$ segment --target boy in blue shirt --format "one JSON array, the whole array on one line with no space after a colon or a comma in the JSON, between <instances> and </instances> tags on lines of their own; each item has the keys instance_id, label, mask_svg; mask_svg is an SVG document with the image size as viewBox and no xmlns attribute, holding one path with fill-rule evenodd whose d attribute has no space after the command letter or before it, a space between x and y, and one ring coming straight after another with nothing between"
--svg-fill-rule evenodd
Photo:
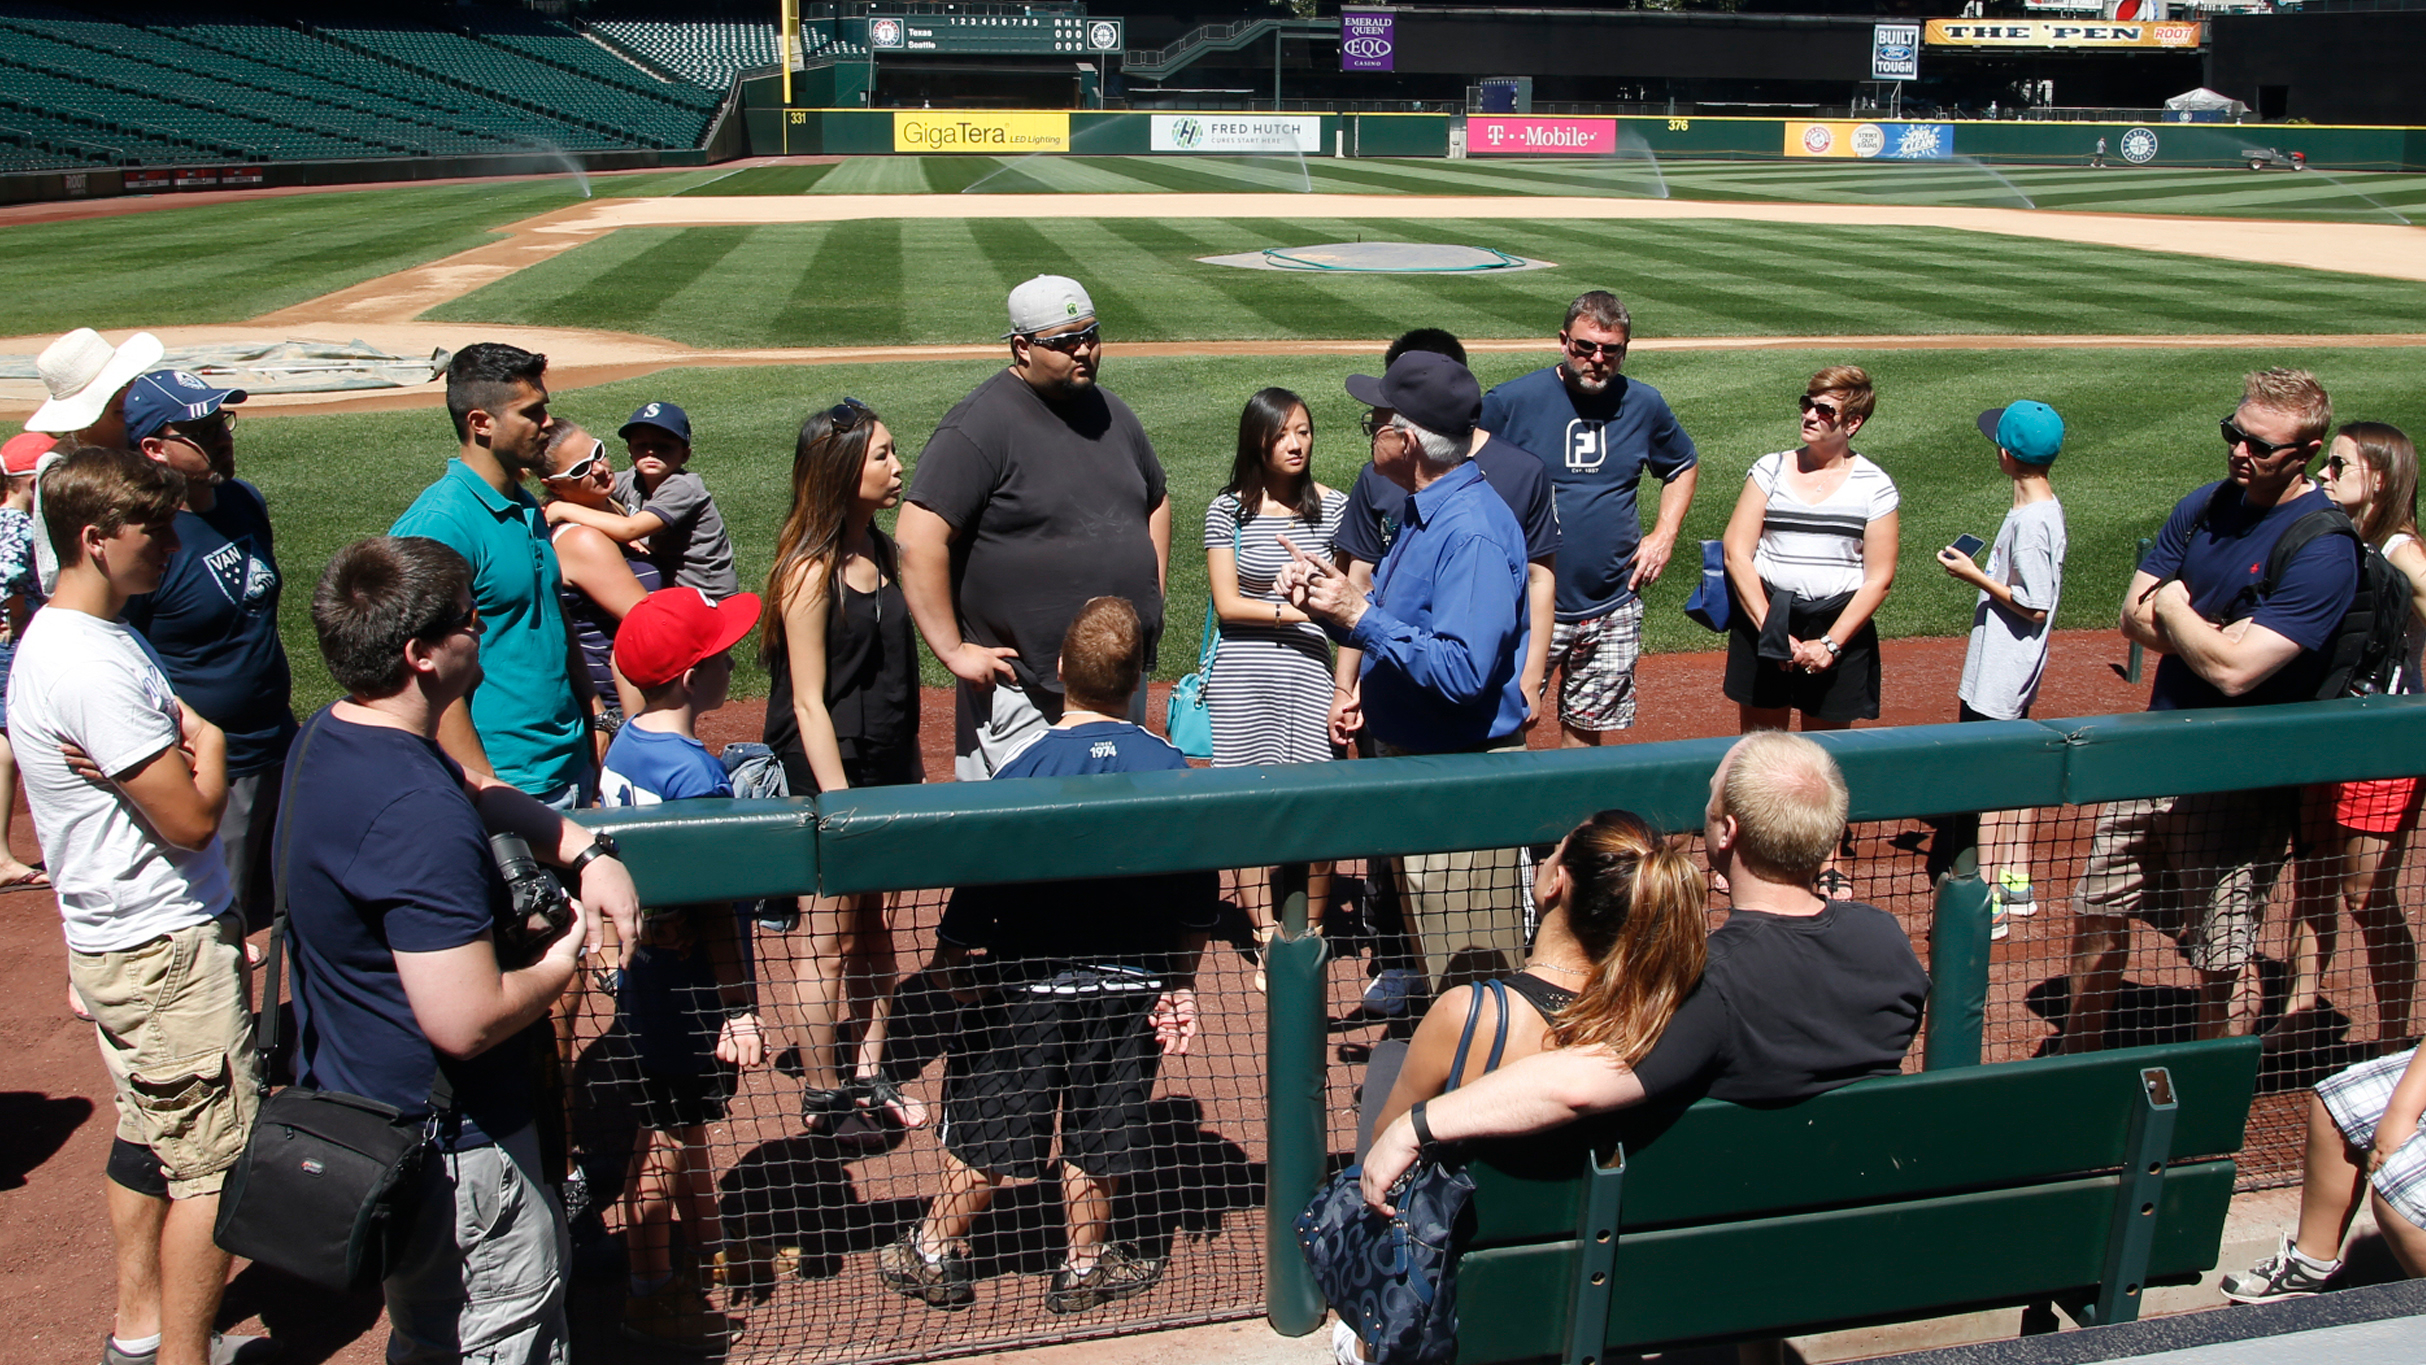
<instances>
[{"instance_id":1,"label":"boy in blue shirt","mask_svg":"<svg viewBox=\"0 0 2426 1365\"><path fill-rule=\"evenodd\" d=\"M1049 1312L1076 1313L1142 1293L1158 1282L1165 1263L1110 1239L1112 1202L1124 1178L1154 1165L1149 1105L1161 1056L1185 1054L1197 1029L1194 972L1219 904L1218 875L1209 871L957 888L948 904L928 972L965 1005L962 1041L948 1058L944 1094L945 1183L923 1220L878 1252L879 1279L897 1293L946 1309L967 1308L976 1298L968 1256L968 1233L1006 1178L1041 1178L1059 1167L1067 1248L1044 1298ZM1096 597L1079 608L1064 637L1058 663L1067 701L1062 719L996 771L995 780L1184 769L1185 758L1165 741L1122 719L1143 667L1143 632L1135 607L1120 597Z\"/></svg>"},{"instance_id":2,"label":"boy in blue shirt","mask_svg":"<svg viewBox=\"0 0 2426 1365\"><path fill-rule=\"evenodd\" d=\"M724 1118L740 1068L764 1062L764 1042L742 962L736 910L726 903L646 909L637 945L618 985L618 1014L636 1055L642 1140L635 1149L626 1200L631 1285L622 1326L629 1337L689 1349L716 1350L731 1343L739 1324L710 1307L703 1291L723 1284L727 1267L705 1127ZM725 703L732 666L731 650L759 619L760 599L746 592L718 603L692 587L651 593L627 614L615 639L615 664L644 696L643 708L616 735L602 762L602 805L613 808L734 794L723 765L693 734L696 717ZM679 1273L671 1246L672 1221L679 1207L697 1274Z\"/></svg>"}]
</instances>

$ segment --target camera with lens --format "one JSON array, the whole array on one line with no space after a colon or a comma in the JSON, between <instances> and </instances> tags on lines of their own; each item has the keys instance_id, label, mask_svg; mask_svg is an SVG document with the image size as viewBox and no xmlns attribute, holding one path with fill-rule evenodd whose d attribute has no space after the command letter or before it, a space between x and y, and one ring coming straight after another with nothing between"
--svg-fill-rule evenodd
<instances>
[{"instance_id":1,"label":"camera with lens","mask_svg":"<svg viewBox=\"0 0 2426 1365\"><path fill-rule=\"evenodd\" d=\"M501 965L511 968L530 964L573 923L573 914L568 893L556 873L538 862L525 839L509 832L490 835L489 844L508 892L507 902L498 912L494 930L497 955Z\"/></svg>"}]
</instances>

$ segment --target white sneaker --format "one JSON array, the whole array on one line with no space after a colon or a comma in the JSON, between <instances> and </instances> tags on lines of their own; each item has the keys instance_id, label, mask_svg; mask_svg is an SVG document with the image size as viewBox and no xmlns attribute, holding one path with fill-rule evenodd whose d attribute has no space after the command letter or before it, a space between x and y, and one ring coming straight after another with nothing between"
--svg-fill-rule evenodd
<instances>
[{"instance_id":1,"label":"white sneaker","mask_svg":"<svg viewBox=\"0 0 2426 1365\"><path fill-rule=\"evenodd\" d=\"M1992 941L2003 941L2009 936L2008 907L2003 902L1992 895L1990 904L1992 923L1990 937Z\"/></svg>"},{"instance_id":2,"label":"white sneaker","mask_svg":"<svg viewBox=\"0 0 2426 1365\"><path fill-rule=\"evenodd\" d=\"M1406 1012L1411 997L1421 989L1424 979L1419 972L1408 968L1385 968L1379 972L1363 991L1362 1002L1368 1011L1387 1016L1395 1016Z\"/></svg>"},{"instance_id":3,"label":"white sneaker","mask_svg":"<svg viewBox=\"0 0 2426 1365\"><path fill-rule=\"evenodd\" d=\"M1365 1365L1360 1349L1361 1344L1354 1332L1344 1320L1335 1317L1331 1334L1332 1353L1335 1365Z\"/></svg>"}]
</instances>

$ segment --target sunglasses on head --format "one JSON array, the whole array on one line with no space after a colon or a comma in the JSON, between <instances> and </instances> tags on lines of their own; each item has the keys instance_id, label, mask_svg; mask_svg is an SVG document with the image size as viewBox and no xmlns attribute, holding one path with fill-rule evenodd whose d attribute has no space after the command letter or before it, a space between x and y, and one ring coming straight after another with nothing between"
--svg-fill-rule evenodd
<instances>
[{"instance_id":1,"label":"sunglasses on head","mask_svg":"<svg viewBox=\"0 0 2426 1365\"><path fill-rule=\"evenodd\" d=\"M2300 441L2277 443L2264 441L2239 427L2233 419L2225 418L2219 424L2221 435L2228 447L2246 446L2253 457L2268 458L2300 448L2307 443Z\"/></svg>"},{"instance_id":2,"label":"sunglasses on head","mask_svg":"<svg viewBox=\"0 0 2426 1365\"><path fill-rule=\"evenodd\" d=\"M1026 338L1030 344L1066 354L1100 344L1100 323L1092 323L1077 331L1048 337L1031 334Z\"/></svg>"},{"instance_id":3,"label":"sunglasses on head","mask_svg":"<svg viewBox=\"0 0 2426 1365\"><path fill-rule=\"evenodd\" d=\"M1622 359L1630 343L1626 341L1593 343L1566 337L1564 343L1567 353L1578 360L1589 360L1599 358Z\"/></svg>"},{"instance_id":4,"label":"sunglasses on head","mask_svg":"<svg viewBox=\"0 0 2426 1365\"><path fill-rule=\"evenodd\" d=\"M1836 423L1842 414L1841 409L1836 405L1805 394L1798 398L1799 410L1804 413L1816 413L1822 421L1831 424Z\"/></svg>"},{"instance_id":5,"label":"sunglasses on head","mask_svg":"<svg viewBox=\"0 0 2426 1365\"><path fill-rule=\"evenodd\" d=\"M840 402L827 410L831 430L838 434L854 429L863 419L872 415L872 409L862 401L846 395Z\"/></svg>"},{"instance_id":6,"label":"sunglasses on head","mask_svg":"<svg viewBox=\"0 0 2426 1365\"><path fill-rule=\"evenodd\" d=\"M587 478L606 458L603 440L594 440L592 449L586 457L560 472L543 476L543 481L569 483Z\"/></svg>"}]
</instances>

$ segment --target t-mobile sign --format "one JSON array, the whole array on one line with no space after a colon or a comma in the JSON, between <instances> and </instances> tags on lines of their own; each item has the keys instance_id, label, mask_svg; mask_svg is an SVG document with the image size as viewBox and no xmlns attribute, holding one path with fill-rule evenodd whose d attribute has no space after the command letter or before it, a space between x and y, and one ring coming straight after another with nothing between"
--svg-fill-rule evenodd
<instances>
[{"instance_id":1,"label":"t-mobile sign","mask_svg":"<svg viewBox=\"0 0 2426 1365\"><path fill-rule=\"evenodd\" d=\"M1385 11L1342 10L1341 15L1340 46L1341 70L1346 71L1394 71L1394 13Z\"/></svg>"},{"instance_id":2,"label":"t-mobile sign","mask_svg":"<svg viewBox=\"0 0 2426 1365\"><path fill-rule=\"evenodd\" d=\"M1467 117L1467 146L1470 155L1507 154L1579 154L1607 153L1616 151L1615 121L1607 118L1545 118L1491 115Z\"/></svg>"}]
</instances>

